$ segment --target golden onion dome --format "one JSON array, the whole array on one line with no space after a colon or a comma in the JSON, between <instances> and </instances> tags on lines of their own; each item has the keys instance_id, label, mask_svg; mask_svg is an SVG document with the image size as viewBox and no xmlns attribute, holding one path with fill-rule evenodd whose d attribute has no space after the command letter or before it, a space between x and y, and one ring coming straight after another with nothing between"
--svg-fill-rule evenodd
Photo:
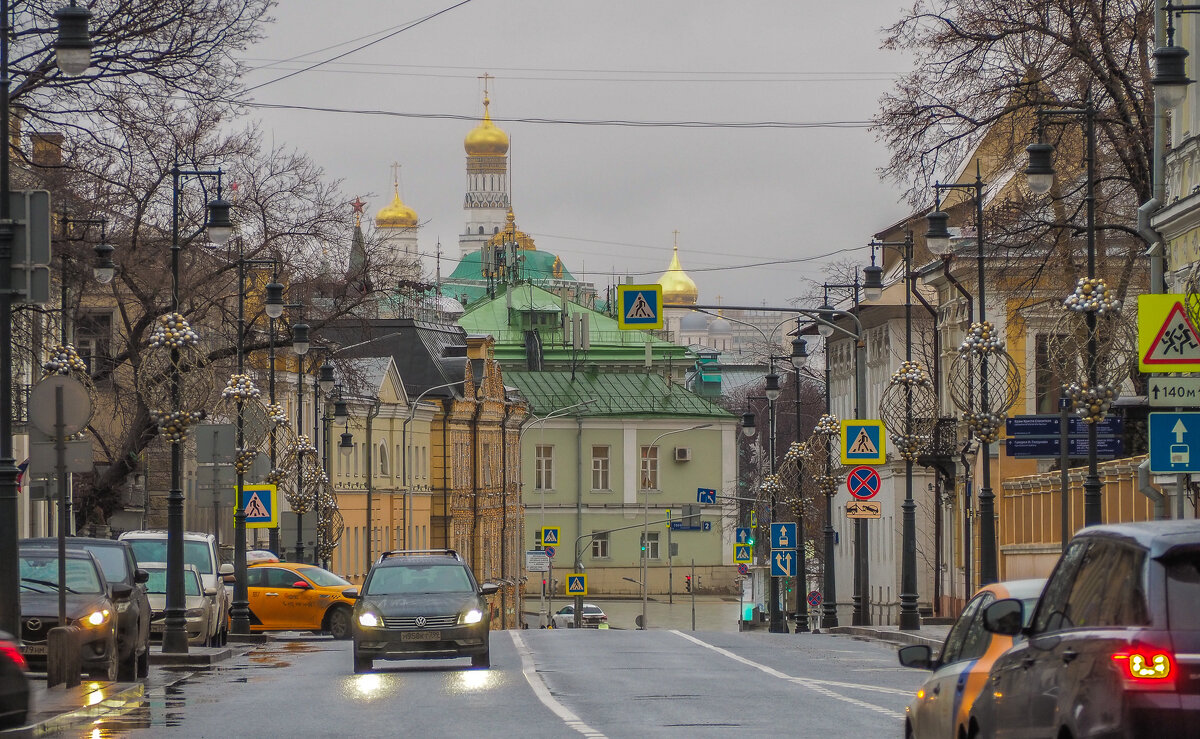
<instances>
[{"instance_id":1,"label":"golden onion dome","mask_svg":"<svg viewBox=\"0 0 1200 739\"><path fill-rule=\"evenodd\" d=\"M403 203L398 193L398 184L395 188L392 202L380 210L376 215L375 222L377 228L408 228L415 227L418 223L418 218L416 212Z\"/></svg>"},{"instance_id":2,"label":"golden onion dome","mask_svg":"<svg viewBox=\"0 0 1200 739\"><path fill-rule=\"evenodd\" d=\"M660 276L657 281L663 287L663 299L664 303L689 304L696 305L698 298L698 290L696 284L682 269L678 257L678 246L675 245L672 259L667 271Z\"/></svg>"},{"instance_id":3,"label":"golden onion dome","mask_svg":"<svg viewBox=\"0 0 1200 739\"><path fill-rule=\"evenodd\" d=\"M489 108L490 101L486 96L483 101L484 107L484 113L483 118L479 125L467 134L464 141L464 148L469 156L502 156L507 153L509 146L509 137L504 131L493 124L490 117Z\"/></svg>"}]
</instances>

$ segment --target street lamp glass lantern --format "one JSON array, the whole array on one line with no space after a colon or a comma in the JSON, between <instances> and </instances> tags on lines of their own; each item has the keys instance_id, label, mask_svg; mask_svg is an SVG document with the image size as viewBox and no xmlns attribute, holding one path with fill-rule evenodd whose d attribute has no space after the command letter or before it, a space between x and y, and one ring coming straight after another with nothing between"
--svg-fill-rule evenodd
<instances>
[{"instance_id":1,"label":"street lamp glass lantern","mask_svg":"<svg viewBox=\"0 0 1200 739\"><path fill-rule=\"evenodd\" d=\"M772 371L765 376L765 394L771 402L777 401L781 394L780 380L779 375Z\"/></svg>"},{"instance_id":2,"label":"street lamp glass lantern","mask_svg":"<svg viewBox=\"0 0 1200 739\"><path fill-rule=\"evenodd\" d=\"M863 285L866 301L872 301L878 300L882 295L884 286L882 279L883 268L873 263L863 269L864 280Z\"/></svg>"},{"instance_id":3,"label":"street lamp glass lantern","mask_svg":"<svg viewBox=\"0 0 1200 739\"><path fill-rule=\"evenodd\" d=\"M803 368L807 363L809 356L807 349L807 341L801 337L797 336L792 342L791 364L797 369Z\"/></svg>"},{"instance_id":4,"label":"street lamp glass lantern","mask_svg":"<svg viewBox=\"0 0 1200 739\"><path fill-rule=\"evenodd\" d=\"M268 317L272 319L277 319L282 316L284 309L284 301L283 297L284 285L277 282L270 282L265 287L265 311Z\"/></svg>"},{"instance_id":5,"label":"street lamp glass lantern","mask_svg":"<svg viewBox=\"0 0 1200 739\"><path fill-rule=\"evenodd\" d=\"M56 61L58 67L65 75L76 76L86 71L90 65L91 53L93 45L89 35L88 26L92 13L86 8L78 6L72 3L57 10L54 15L58 23L58 35L55 43Z\"/></svg>"},{"instance_id":6,"label":"street lamp glass lantern","mask_svg":"<svg viewBox=\"0 0 1200 739\"><path fill-rule=\"evenodd\" d=\"M304 356L308 352L310 347L309 334L309 325L304 323L300 323L292 325L292 343L294 352L298 355Z\"/></svg>"},{"instance_id":7,"label":"street lamp glass lantern","mask_svg":"<svg viewBox=\"0 0 1200 739\"><path fill-rule=\"evenodd\" d=\"M951 235L948 229L949 214L938 209L928 214L926 218L928 225L928 229L925 235L927 249L934 255L944 255L949 253L951 249Z\"/></svg>"},{"instance_id":8,"label":"street lamp glass lantern","mask_svg":"<svg viewBox=\"0 0 1200 739\"><path fill-rule=\"evenodd\" d=\"M348 457L354 449L353 436L350 432L346 431L340 435L339 450L343 455Z\"/></svg>"},{"instance_id":9,"label":"street lamp glass lantern","mask_svg":"<svg viewBox=\"0 0 1200 739\"><path fill-rule=\"evenodd\" d=\"M328 394L333 388L335 384L335 379L334 366L327 361L319 368L318 385L322 392Z\"/></svg>"},{"instance_id":10,"label":"street lamp glass lantern","mask_svg":"<svg viewBox=\"0 0 1200 739\"><path fill-rule=\"evenodd\" d=\"M1186 95L1188 86L1191 81L1186 75L1185 66L1188 51L1183 47L1173 45L1157 48L1153 54L1155 65L1155 74L1151 80L1157 98L1168 109L1174 109L1181 103Z\"/></svg>"},{"instance_id":11,"label":"street lamp glass lantern","mask_svg":"<svg viewBox=\"0 0 1200 739\"><path fill-rule=\"evenodd\" d=\"M93 273L95 280L101 284L108 284L114 279L115 273L115 265L112 259L112 255L114 251L114 247L104 242L94 245L93 250L97 258L97 262L93 268Z\"/></svg>"},{"instance_id":12,"label":"street lamp glass lantern","mask_svg":"<svg viewBox=\"0 0 1200 739\"><path fill-rule=\"evenodd\" d=\"M207 227L209 240L218 245L223 245L232 237L233 227L230 217L231 203L219 197L208 204L209 215Z\"/></svg>"},{"instance_id":13,"label":"street lamp glass lantern","mask_svg":"<svg viewBox=\"0 0 1200 739\"><path fill-rule=\"evenodd\" d=\"M343 398L337 397L334 402L333 416L336 421L343 422L348 418L348 404Z\"/></svg>"},{"instance_id":14,"label":"street lamp glass lantern","mask_svg":"<svg viewBox=\"0 0 1200 739\"><path fill-rule=\"evenodd\" d=\"M825 338L829 338L834 334L836 329L832 323L834 318L833 307L826 301L818 310L818 317L817 328L820 335Z\"/></svg>"},{"instance_id":15,"label":"street lamp glass lantern","mask_svg":"<svg viewBox=\"0 0 1200 739\"><path fill-rule=\"evenodd\" d=\"M742 433L748 437L755 435L756 431L755 424L755 413L747 411L742 414Z\"/></svg>"},{"instance_id":16,"label":"street lamp glass lantern","mask_svg":"<svg viewBox=\"0 0 1200 739\"><path fill-rule=\"evenodd\" d=\"M1028 165L1024 171L1030 190L1039 195L1044 194L1049 191L1053 183L1054 178L1053 157L1054 149L1051 144L1039 142L1025 147L1028 154Z\"/></svg>"}]
</instances>

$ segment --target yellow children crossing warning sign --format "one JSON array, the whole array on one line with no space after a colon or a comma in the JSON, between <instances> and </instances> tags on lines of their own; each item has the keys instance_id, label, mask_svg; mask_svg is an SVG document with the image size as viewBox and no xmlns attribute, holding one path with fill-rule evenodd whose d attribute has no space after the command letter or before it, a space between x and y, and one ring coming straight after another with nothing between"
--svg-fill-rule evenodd
<instances>
[{"instance_id":1,"label":"yellow children crossing warning sign","mask_svg":"<svg viewBox=\"0 0 1200 739\"><path fill-rule=\"evenodd\" d=\"M618 285L617 309L618 326L622 329L661 329L663 325L662 304L662 286L658 284L648 285Z\"/></svg>"},{"instance_id":2,"label":"yellow children crossing warning sign","mask_svg":"<svg viewBox=\"0 0 1200 739\"><path fill-rule=\"evenodd\" d=\"M844 420L840 421L841 433L841 460L843 464L882 464L886 463L885 440L885 433L882 420Z\"/></svg>"},{"instance_id":3,"label":"yellow children crossing warning sign","mask_svg":"<svg viewBox=\"0 0 1200 739\"><path fill-rule=\"evenodd\" d=\"M1139 369L1144 372L1162 373L1177 372L1200 372L1200 333L1193 324L1186 309L1186 296L1178 294L1146 294L1138 296L1138 347Z\"/></svg>"}]
</instances>

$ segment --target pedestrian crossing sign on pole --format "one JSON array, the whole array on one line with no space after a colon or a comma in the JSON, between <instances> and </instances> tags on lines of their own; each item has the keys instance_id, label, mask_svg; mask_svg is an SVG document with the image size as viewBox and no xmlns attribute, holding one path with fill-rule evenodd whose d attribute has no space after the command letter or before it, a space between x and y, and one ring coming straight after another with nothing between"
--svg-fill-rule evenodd
<instances>
[{"instance_id":1,"label":"pedestrian crossing sign on pole","mask_svg":"<svg viewBox=\"0 0 1200 739\"><path fill-rule=\"evenodd\" d=\"M571 596L584 596L588 595L587 582L587 575L584 573L569 573L566 578L566 595Z\"/></svg>"},{"instance_id":2,"label":"pedestrian crossing sign on pole","mask_svg":"<svg viewBox=\"0 0 1200 739\"><path fill-rule=\"evenodd\" d=\"M618 325L620 329L663 329L662 300L662 286L658 284L640 285L623 284L618 286L617 295L617 311Z\"/></svg>"},{"instance_id":3,"label":"pedestrian crossing sign on pole","mask_svg":"<svg viewBox=\"0 0 1200 739\"><path fill-rule=\"evenodd\" d=\"M560 532L560 527L543 527L542 532L542 543L543 547L548 546L556 546L559 544Z\"/></svg>"},{"instance_id":4,"label":"pedestrian crossing sign on pole","mask_svg":"<svg viewBox=\"0 0 1200 739\"><path fill-rule=\"evenodd\" d=\"M844 420L840 421L841 433L841 460L842 464L869 465L878 465L886 463L885 432L882 420Z\"/></svg>"},{"instance_id":5,"label":"pedestrian crossing sign on pole","mask_svg":"<svg viewBox=\"0 0 1200 739\"><path fill-rule=\"evenodd\" d=\"M278 526L278 498L276 485L270 484L243 485L240 499L245 515L245 528L274 528Z\"/></svg>"},{"instance_id":6,"label":"pedestrian crossing sign on pole","mask_svg":"<svg viewBox=\"0 0 1200 739\"><path fill-rule=\"evenodd\" d=\"M747 544L735 544L734 549L734 563L751 563L753 560L753 545Z\"/></svg>"}]
</instances>

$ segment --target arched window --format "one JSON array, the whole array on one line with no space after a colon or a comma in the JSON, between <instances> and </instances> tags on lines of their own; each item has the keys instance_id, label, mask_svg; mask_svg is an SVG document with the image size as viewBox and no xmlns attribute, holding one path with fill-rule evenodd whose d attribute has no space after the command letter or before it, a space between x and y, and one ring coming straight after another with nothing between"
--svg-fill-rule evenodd
<instances>
[{"instance_id":1,"label":"arched window","mask_svg":"<svg viewBox=\"0 0 1200 739\"><path fill-rule=\"evenodd\" d=\"M390 476L387 443L380 443L378 449L379 453L378 474L382 476Z\"/></svg>"},{"instance_id":2,"label":"arched window","mask_svg":"<svg viewBox=\"0 0 1200 739\"><path fill-rule=\"evenodd\" d=\"M478 230L478 234L481 235L485 234L484 233L484 228L483 226L479 226Z\"/></svg>"}]
</instances>

